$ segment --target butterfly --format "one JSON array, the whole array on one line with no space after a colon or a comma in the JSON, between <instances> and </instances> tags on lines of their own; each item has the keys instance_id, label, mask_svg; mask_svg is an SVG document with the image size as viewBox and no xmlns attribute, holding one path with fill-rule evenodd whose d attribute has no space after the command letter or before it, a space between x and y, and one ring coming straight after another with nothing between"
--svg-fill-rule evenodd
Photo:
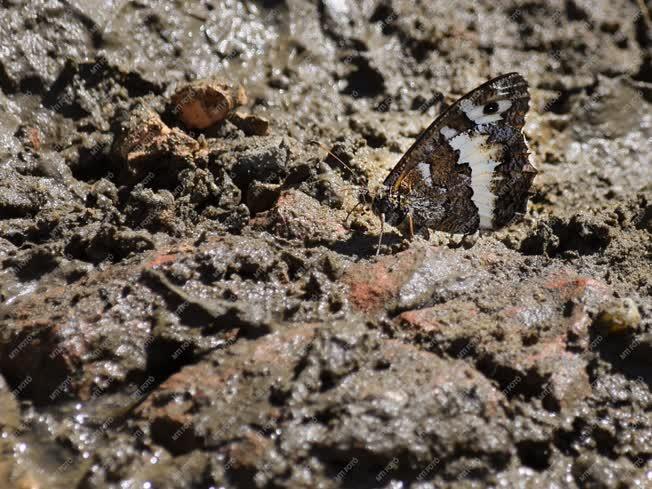
<instances>
[{"instance_id":1,"label":"butterfly","mask_svg":"<svg viewBox=\"0 0 652 489\"><path fill-rule=\"evenodd\" d=\"M371 200L371 207L381 220L395 226L407 220L410 235L430 229L453 233L471 234L480 229L497 229L510 223L518 216L525 213L531 185L537 171L529 160L529 149L522 130L530 99L527 81L519 73L509 73L491 79L460 98L439 116L417 139L387 176L381 189ZM382 239L382 224L378 250Z\"/></svg>"}]
</instances>

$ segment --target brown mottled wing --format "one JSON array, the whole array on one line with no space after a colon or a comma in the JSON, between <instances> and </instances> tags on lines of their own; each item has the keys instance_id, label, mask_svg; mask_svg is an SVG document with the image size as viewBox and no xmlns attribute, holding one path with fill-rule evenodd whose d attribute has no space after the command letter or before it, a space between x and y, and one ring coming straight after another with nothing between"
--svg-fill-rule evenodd
<instances>
[{"instance_id":1,"label":"brown mottled wing","mask_svg":"<svg viewBox=\"0 0 652 489\"><path fill-rule=\"evenodd\" d=\"M388 192L404 196L417 225L449 232L470 233L480 228L497 228L510 222L516 214L525 212L529 189L536 170L529 164L527 146L522 131L525 115L529 106L527 83L519 73L510 73L492 79L456 101L423 132L386 178L385 182Z\"/></svg>"}]
</instances>

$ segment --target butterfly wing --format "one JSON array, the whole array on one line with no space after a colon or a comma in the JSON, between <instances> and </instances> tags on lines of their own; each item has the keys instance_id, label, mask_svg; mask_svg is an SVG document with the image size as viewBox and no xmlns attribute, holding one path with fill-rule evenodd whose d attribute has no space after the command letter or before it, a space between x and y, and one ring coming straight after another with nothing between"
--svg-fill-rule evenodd
<instances>
[{"instance_id":1,"label":"butterfly wing","mask_svg":"<svg viewBox=\"0 0 652 489\"><path fill-rule=\"evenodd\" d=\"M522 132L525 115L529 107L529 96L527 83L519 73L510 73L490 80L456 101L423 132L390 173L384 182L388 192L405 197L416 224L441 231L470 233L480 228L493 229L509 223L517 214L525 212L529 190L536 171L529 162L527 144Z\"/></svg>"}]
</instances>

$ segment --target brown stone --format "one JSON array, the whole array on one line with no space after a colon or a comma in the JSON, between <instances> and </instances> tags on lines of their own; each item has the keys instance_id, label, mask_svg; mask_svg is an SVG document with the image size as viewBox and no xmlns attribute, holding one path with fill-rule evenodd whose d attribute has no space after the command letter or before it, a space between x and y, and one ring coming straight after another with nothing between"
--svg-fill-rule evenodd
<instances>
[{"instance_id":1,"label":"brown stone","mask_svg":"<svg viewBox=\"0 0 652 489\"><path fill-rule=\"evenodd\" d=\"M198 142L179 129L168 127L160 118L158 114L148 109L133 112L131 116L133 123L128 131L121 136L114 148L114 152L124 160L131 162L160 153L164 147L172 142L178 146L177 150L184 148L190 151L198 149Z\"/></svg>"},{"instance_id":2,"label":"brown stone","mask_svg":"<svg viewBox=\"0 0 652 489\"><path fill-rule=\"evenodd\" d=\"M247 103L246 93L242 87L232 85L224 81L212 80L202 80L182 86L176 90L171 99L174 113L179 113L179 117L188 128L205 129L224 120L234 108Z\"/></svg>"}]
</instances>

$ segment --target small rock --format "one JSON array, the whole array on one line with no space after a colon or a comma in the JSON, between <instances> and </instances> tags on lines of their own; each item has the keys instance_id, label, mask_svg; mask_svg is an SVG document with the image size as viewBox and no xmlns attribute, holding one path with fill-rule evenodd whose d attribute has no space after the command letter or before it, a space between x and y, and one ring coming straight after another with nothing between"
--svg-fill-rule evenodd
<instances>
[{"instance_id":1,"label":"small rock","mask_svg":"<svg viewBox=\"0 0 652 489\"><path fill-rule=\"evenodd\" d=\"M543 390L539 394L545 407L554 411L568 411L590 396L592 392L590 380L586 371L586 361L579 356L569 352L550 350L544 345L541 358L537 358L535 365L536 371L549 375L548 382Z\"/></svg>"},{"instance_id":2,"label":"small rock","mask_svg":"<svg viewBox=\"0 0 652 489\"><path fill-rule=\"evenodd\" d=\"M604 306L606 307L599 312L594 325L609 334L617 334L626 332L630 332L636 329L640 323L641 317L637 306L633 300L629 298L614 301Z\"/></svg>"},{"instance_id":3,"label":"small rock","mask_svg":"<svg viewBox=\"0 0 652 489\"><path fill-rule=\"evenodd\" d=\"M0 425L4 429L9 428L13 430L20 428L20 411L16 395L21 393L17 391L12 392L10 387L2 376L0 376L0 407L2 408L0 411ZM31 377L26 377L25 381L31 381Z\"/></svg>"},{"instance_id":4,"label":"small rock","mask_svg":"<svg viewBox=\"0 0 652 489\"><path fill-rule=\"evenodd\" d=\"M185 453L226 440L234 443L225 448L240 466L249 466L252 462L252 455L247 456L245 449L264 452L271 447L255 434L266 435L267 426L273 426L276 409L269 404L269 395L281 386L286 389L295 373L296 366L307 350L317 331L315 325L303 324L299 327L280 330L251 341L233 343L226 357L218 352L195 364L184 367L160 384L137 409L138 416L149 426L153 439L175 454ZM246 426L258 426L262 430L258 433L241 430ZM256 379L252 382L247 376L240 375L244 371L250 372Z\"/></svg>"},{"instance_id":5,"label":"small rock","mask_svg":"<svg viewBox=\"0 0 652 489\"><path fill-rule=\"evenodd\" d=\"M474 234L470 234L464 235L461 241L461 245L465 248L463 249L469 249L473 247L478 240L479 234L480 233L472 233Z\"/></svg>"},{"instance_id":6,"label":"small rock","mask_svg":"<svg viewBox=\"0 0 652 489\"><path fill-rule=\"evenodd\" d=\"M157 113L147 108L139 107L133 111L125 121L121 123L120 131L112 147L112 153L115 158L122 162L121 174L117 180L127 180L131 185L139 181L149 183L157 177L170 181L165 183L174 187L177 183L176 176L181 169L193 167L195 154L199 147L199 143L180 129L168 127L161 119Z\"/></svg>"},{"instance_id":7,"label":"small rock","mask_svg":"<svg viewBox=\"0 0 652 489\"><path fill-rule=\"evenodd\" d=\"M553 271L546 276L542 284L547 293L552 293L557 303L574 300L580 301L590 307L596 307L605 302L612 293L611 288L605 283L600 280L591 277L580 275L569 269L562 269Z\"/></svg>"},{"instance_id":8,"label":"small rock","mask_svg":"<svg viewBox=\"0 0 652 489\"><path fill-rule=\"evenodd\" d=\"M320 205L318 201L298 190L288 190L281 194L272 208L268 211L259 214L250 221L252 228L259 230L266 230L287 239L300 239L307 243L315 243L334 242L345 239L348 233L343 224L343 218L332 212L327 208Z\"/></svg>"},{"instance_id":9,"label":"small rock","mask_svg":"<svg viewBox=\"0 0 652 489\"><path fill-rule=\"evenodd\" d=\"M245 114L241 112L234 112L229 119L232 123L244 132L248 136L255 135L262 136L267 134L269 122L266 118L250 114Z\"/></svg>"},{"instance_id":10,"label":"small rock","mask_svg":"<svg viewBox=\"0 0 652 489\"><path fill-rule=\"evenodd\" d=\"M201 80L181 87L175 92L171 99L173 106L173 112L178 115L185 125L190 128L205 129L224 120L235 107L245 104L247 99L244 89L240 86L235 87L223 81L211 80Z\"/></svg>"},{"instance_id":11,"label":"small rock","mask_svg":"<svg viewBox=\"0 0 652 489\"><path fill-rule=\"evenodd\" d=\"M271 209L279 198L281 189L279 185L254 181L249 187L247 192L246 203L252 215Z\"/></svg>"},{"instance_id":12,"label":"small rock","mask_svg":"<svg viewBox=\"0 0 652 489\"><path fill-rule=\"evenodd\" d=\"M160 140L168 139L174 131L167 126L156 112L145 108L137 108L130 115L128 120L124 122L124 127L113 148L114 155L124 160L129 161L137 160L151 152L150 149L157 146ZM179 136L194 146L198 146L196 142L181 132Z\"/></svg>"},{"instance_id":13,"label":"small rock","mask_svg":"<svg viewBox=\"0 0 652 489\"><path fill-rule=\"evenodd\" d=\"M482 271L475 270L461 256L446 248L437 248L426 245L414 245L409 249L395 255L384 256L374 263L370 262L359 263L347 270L344 279L349 288L349 298L355 308L366 313L377 312L383 310L396 312L419 308L454 297L464 289L469 288L483 276Z\"/></svg>"}]
</instances>

